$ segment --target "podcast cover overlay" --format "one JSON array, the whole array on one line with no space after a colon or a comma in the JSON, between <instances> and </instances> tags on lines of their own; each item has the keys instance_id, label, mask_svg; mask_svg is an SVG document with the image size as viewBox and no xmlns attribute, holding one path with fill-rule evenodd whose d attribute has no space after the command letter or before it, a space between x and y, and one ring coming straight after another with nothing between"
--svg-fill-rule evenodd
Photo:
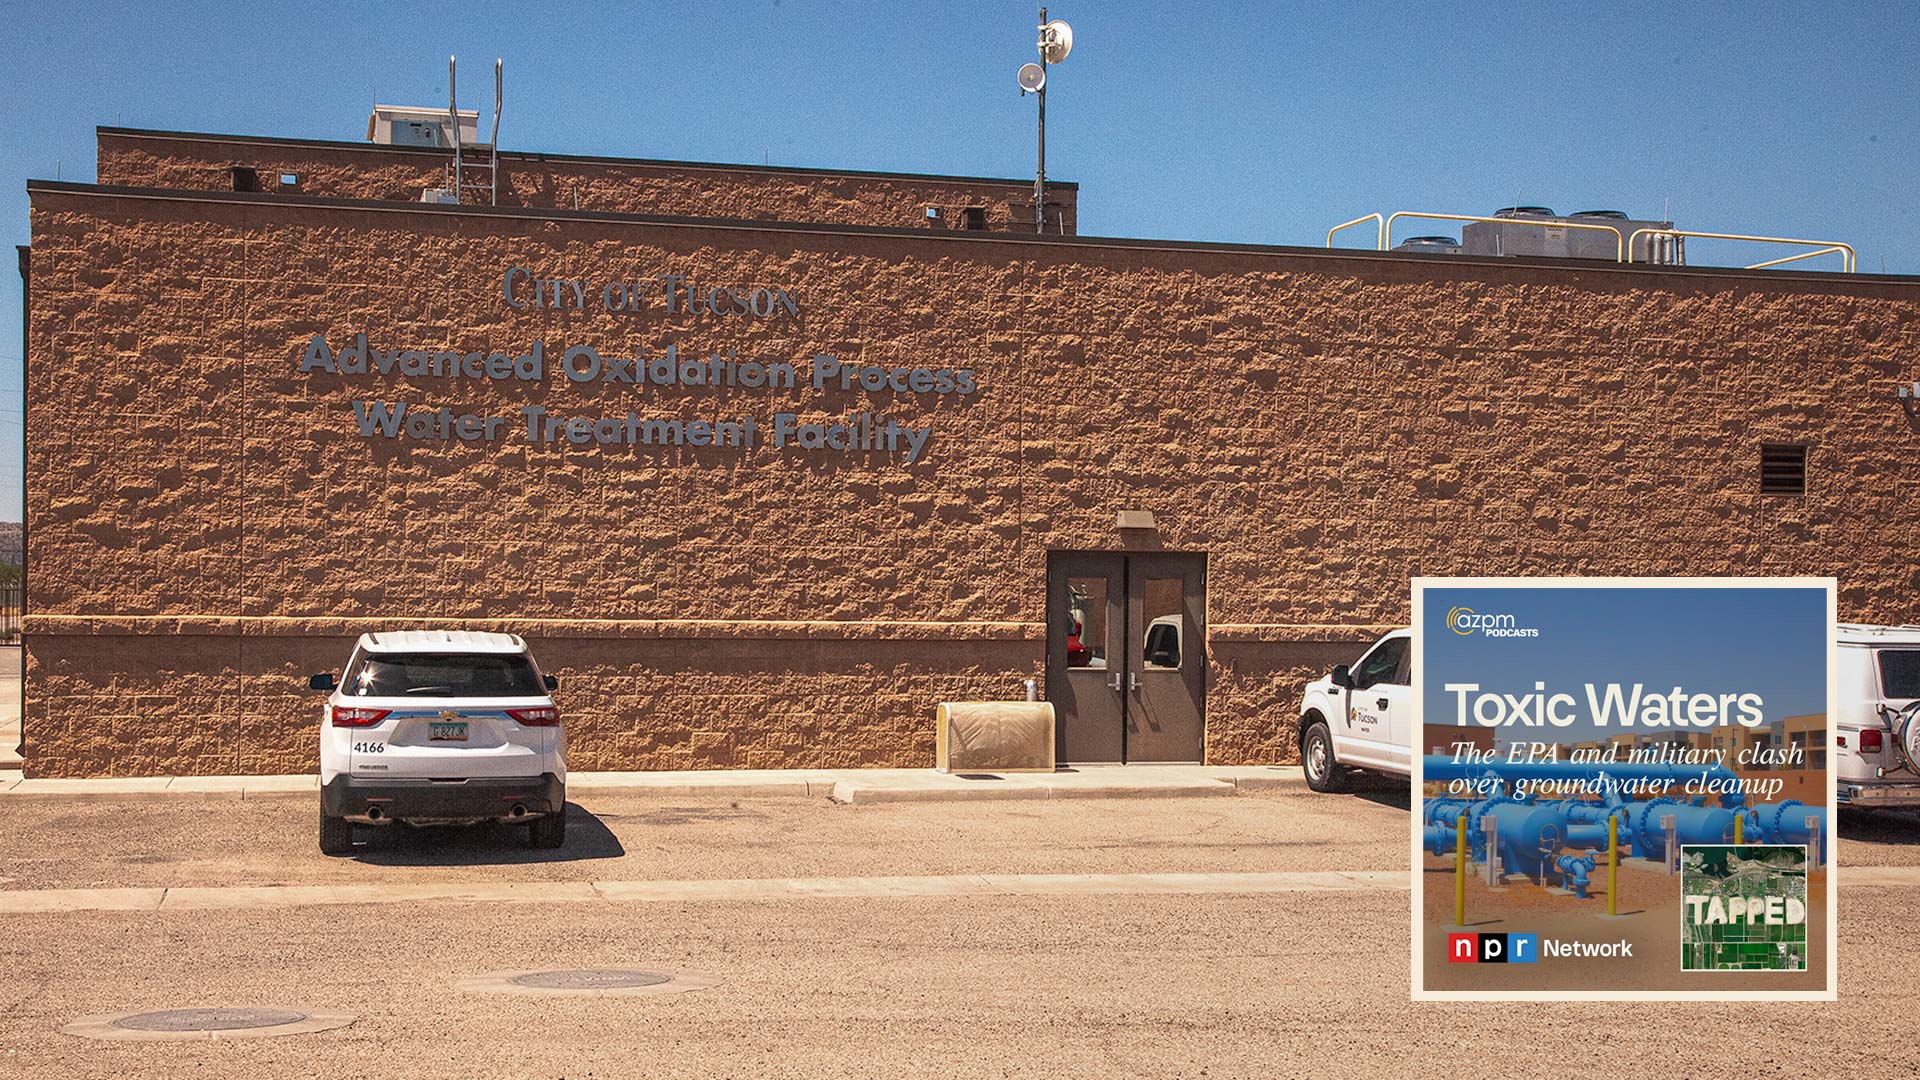
<instances>
[{"instance_id":1,"label":"podcast cover overlay","mask_svg":"<svg viewBox=\"0 0 1920 1080\"><path fill-rule=\"evenodd\" d=\"M1835 585L1828 579L1421 579L1414 582L1413 849L1413 996L1417 999L1833 999L1835 987L1834 785L1830 771Z\"/></svg>"}]
</instances>

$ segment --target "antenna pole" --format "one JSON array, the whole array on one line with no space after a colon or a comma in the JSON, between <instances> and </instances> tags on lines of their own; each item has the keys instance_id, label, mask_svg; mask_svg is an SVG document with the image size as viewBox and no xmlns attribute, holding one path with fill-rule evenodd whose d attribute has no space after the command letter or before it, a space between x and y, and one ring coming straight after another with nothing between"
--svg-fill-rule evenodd
<instances>
[{"instance_id":1,"label":"antenna pole","mask_svg":"<svg viewBox=\"0 0 1920 1080\"><path fill-rule=\"evenodd\" d=\"M490 204L497 205L498 189L498 133L503 104L503 60L496 57L496 104L490 141L490 153L491 163L489 169L491 181Z\"/></svg>"},{"instance_id":2,"label":"antenna pole","mask_svg":"<svg viewBox=\"0 0 1920 1080\"><path fill-rule=\"evenodd\" d=\"M455 75L455 57L450 55L449 62L449 116L451 125L452 143L454 150L454 189L457 203L461 198L461 141L459 119L456 104Z\"/></svg>"},{"instance_id":3,"label":"antenna pole","mask_svg":"<svg viewBox=\"0 0 1920 1080\"><path fill-rule=\"evenodd\" d=\"M1037 169L1034 199L1036 215L1036 234L1044 234L1045 149L1046 86L1044 79L1037 93L1038 101L1038 136ZM1047 22L1047 10L1043 5L1039 10L1039 21L1042 29L1038 47L1043 74L1047 67L1048 61L1044 27Z\"/></svg>"}]
</instances>

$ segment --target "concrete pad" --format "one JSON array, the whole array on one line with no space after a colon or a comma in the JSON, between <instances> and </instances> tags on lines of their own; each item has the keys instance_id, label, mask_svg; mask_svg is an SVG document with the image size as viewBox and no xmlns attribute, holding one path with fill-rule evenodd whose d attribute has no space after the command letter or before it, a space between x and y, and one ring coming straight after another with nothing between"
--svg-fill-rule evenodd
<instances>
[{"instance_id":1,"label":"concrete pad","mask_svg":"<svg viewBox=\"0 0 1920 1080\"><path fill-rule=\"evenodd\" d=\"M24 775L19 771L0 771L0 793L5 793L22 781Z\"/></svg>"},{"instance_id":2,"label":"concrete pad","mask_svg":"<svg viewBox=\"0 0 1920 1080\"><path fill-rule=\"evenodd\" d=\"M160 909L166 890L161 888L97 888L89 889L0 890L0 915L29 914L88 910L111 911L151 911Z\"/></svg>"}]
</instances>

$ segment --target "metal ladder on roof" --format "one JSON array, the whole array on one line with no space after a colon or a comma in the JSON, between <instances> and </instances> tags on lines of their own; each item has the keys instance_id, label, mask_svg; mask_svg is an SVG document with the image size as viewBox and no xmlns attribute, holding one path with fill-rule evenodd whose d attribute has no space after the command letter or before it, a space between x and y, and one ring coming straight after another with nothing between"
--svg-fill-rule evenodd
<instances>
[{"instance_id":1,"label":"metal ladder on roof","mask_svg":"<svg viewBox=\"0 0 1920 1080\"><path fill-rule=\"evenodd\" d=\"M490 139L487 144L467 145L462 138L456 99L456 57L449 56L449 115L454 153L452 165L453 189L456 203L464 202L464 191L467 186L481 187L481 181L477 176L470 181L465 175L469 172L483 175L489 205L498 205L498 132L503 102L503 61L497 57L495 68L496 99Z\"/></svg>"}]
</instances>

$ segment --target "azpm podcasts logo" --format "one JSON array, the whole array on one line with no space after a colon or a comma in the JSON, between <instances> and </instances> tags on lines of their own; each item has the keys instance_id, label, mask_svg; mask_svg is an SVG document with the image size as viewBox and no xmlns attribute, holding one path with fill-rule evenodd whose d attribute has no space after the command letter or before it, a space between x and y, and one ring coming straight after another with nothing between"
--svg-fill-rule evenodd
<instances>
[{"instance_id":1,"label":"azpm podcasts logo","mask_svg":"<svg viewBox=\"0 0 1920 1080\"><path fill-rule=\"evenodd\" d=\"M1519 627L1514 616L1509 613L1481 614L1469 607L1456 605L1448 611L1446 624L1453 633L1464 636L1480 635L1484 637L1529 638L1539 638L1539 629L1530 627Z\"/></svg>"}]
</instances>

